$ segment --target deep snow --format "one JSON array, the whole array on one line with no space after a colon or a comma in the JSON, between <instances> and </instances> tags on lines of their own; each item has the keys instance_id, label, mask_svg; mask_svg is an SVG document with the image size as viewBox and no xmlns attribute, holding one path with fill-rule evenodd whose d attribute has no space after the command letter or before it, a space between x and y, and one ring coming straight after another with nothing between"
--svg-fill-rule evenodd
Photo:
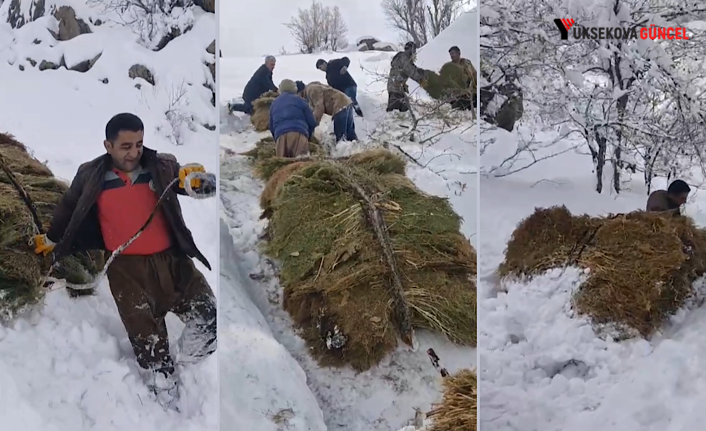
<instances>
[{"instance_id":1,"label":"deep snow","mask_svg":"<svg viewBox=\"0 0 706 431\"><path fill-rule=\"evenodd\" d=\"M499 281L495 274L510 236L517 224L537 208L564 204L574 214L604 215L643 209L647 198L645 185L637 177L618 197L606 191L600 195L594 191L595 180L590 155L570 151L518 173L500 178L489 175L481 177L480 216L479 297L480 424L483 431L583 431L598 429L608 431L673 431L697 428L702 418L700 407L706 398L706 355L703 328L706 323L706 309L681 310L653 340L634 339L618 343L598 337L586 318L572 317L569 305L572 292L579 287L582 274L578 269L553 270L526 283ZM481 158L482 171L498 173L505 171L491 169L517 149L519 132L527 136L536 125L524 118L517 130L511 133L499 130L481 134L480 144L492 137L497 140ZM686 213L702 226L706 224L704 194L696 190L686 207ZM570 148L580 143L567 139L554 148ZM666 179L655 179L652 190L666 187ZM549 142L558 136L539 133L539 141Z\"/></svg>"},{"instance_id":2,"label":"deep snow","mask_svg":"<svg viewBox=\"0 0 706 431\"><path fill-rule=\"evenodd\" d=\"M104 125L115 113L134 112L145 122L145 146L173 154L183 163L201 162L209 172L217 172L217 133L204 128L202 124L216 125L216 109L210 104L211 92L202 85L209 82L210 75L204 63L207 57L206 48L216 36L214 15L194 9L195 25L191 31L173 41L159 52L151 52L135 43L136 35L128 29L109 23L111 18L77 0L61 3L73 6L80 18L101 18L105 24L99 27L90 24L95 33L82 35L68 42L56 42L46 30L56 25L54 19L47 16L14 31L6 22L9 0L0 7L0 101L1 132L11 133L30 148L38 159L45 161L56 176L70 181L80 164L103 154ZM6 326L0 326L0 429L36 431L153 431L157 429L188 431L216 430L218 422L217 362L215 356L198 365L183 369L184 391L183 413L166 412L153 399L137 373L133 353L105 280L96 295L72 300L63 289L48 293L44 306ZM181 198L185 219L202 251L215 269L211 272L196 262L216 291L218 257L217 240L217 199L195 200ZM26 58L56 60L63 54L68 65L95 57L101 51L103 56L88 73L80 73L64 69L40 71L31 66ZM128 77L128 68L138 62L152 69L157 85L153 87L141 79L133 80ZM171 108L183 117L194 116L192 131L186 123L168 121L164 113ZM170 338L175 342L182 328L179 320L169 315ZM175 94L182 94L178 104L173 104ZM47 1L47 9L58 1ZM175 145L177 134L183 145Z\"/></svg>"},{"instance_id":3,"label":"deep snow","mask_svg":"<svg viewBox=\"0 0 706 431\"><path fill-rule=\"evenodd\" d=\"M264 135L253 132L247 117L228 115L222 105L221 114L221 300L220 341L221 422L223 431L243 429L303 431L336 430L362 431L399 429L415 416L415 407L427 412L441 397L441 379L424 351L432 346L449 372L476 366L476 349L453 346L439 336L421 331L417 333L418 349L413 352L401 347L378 367L359 375L348 369L321 368L308 354L308 349L292 328L291 320L281 304L281 288L276 277L276 264L258 253L258 244L265 222L260 221L259 196L265 185L252 177L251 167L245 158L232 154L249 150ZM335 155L349 154L374 145L371 139L386 140L414 155L425 168L409 163L408 174L424 191L450 198L452 205L465 219L462 229L475 245L476 231L476 161L475 128L467 117L459 127L448 133L433 146L422 147L401 138L409 131L398 124L409 124L409 117L386 114L386 83L376 76L387 72L393 53L346 53L351 60L350 70L358 85L358 98L365 115L364 119L356 118L356 124L361 143L339 143ZM262 58L225 58L220 61L220 105L239 97L252 72L263 62ZM326 54L279 56L274 74L276 84L285 78L304 81L325 80L324 74L314 67L317 58L332 59L342 55ZM448 58L448 39L428 46L425 67L438 69ZM332 141L330 119L324 119L316 134L327 143ZM469 13L457 26L475 26L478 16ZM422 125L421 137L433 136L436 129L431 125Z\"/></svg>"}]
</instances>

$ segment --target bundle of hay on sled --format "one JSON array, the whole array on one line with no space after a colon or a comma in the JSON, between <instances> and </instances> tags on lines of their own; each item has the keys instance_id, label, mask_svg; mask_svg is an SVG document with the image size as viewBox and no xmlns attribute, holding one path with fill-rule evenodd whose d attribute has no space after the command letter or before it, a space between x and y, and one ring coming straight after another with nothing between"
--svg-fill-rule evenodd
<instances>
[{"instance_id":1,"label":"bundle of hay on sled","mask_svg":"<svg viewBox=\"0 0 706 431\"><path fill-rule=\"evenodd\" d=\"M9 319L41 299L44 291L44 282L51 265L51 257L37 256L29 243L36 231L33 215L8 174L0 168L0 319ZM55 206L68 187L65 183L57 180L46 166L28 154L26 147L8 134L0 134L0 160L10 171L13 177L32 200L43 229L47 229ZM102 253L81 253L61 260L58 267L50 276L75 284L84 284L90 282L103 266Z\"/></svg>"},{"instance_id":2,"label":"bundle of hay on sled","mask_svg":"<svg viewBox=\"0 0 706 431\"><path fill-rule=\"evenodd\" d=\"M274 100L278 97L279 93L275 91L269 91L261 96L253 102L253 113L250 118L251 122L257 132L262 132L269 130L269 110Z\"/></svg>"},{"instance_id":3,"label":"bundle of hay on sled","mask_svg":"<svg viewBox=\"0 0 706 431\"><path fill-rule=\"evenodd\" d=\"M573 296L573 307L578 314L587 315L598 329L606 328L614 331L619 339L641 336L648 337L661 327L694 293L692 283L706 272L706 234L687 217L674 217L640 211L603 217L574 216L563 206L537 210L519 224L508 243L504 261L499 268L500 276L526 277L540 274L550 269L573 266L586 269L587 278Z\"/></svg>"},{"instance_id":4,"label":"bundle of hay on sled","mask_svg":"<svg viewBox=\"0 0 706 431\"><path fill-rule=\"evenodd\" d=\"M476 431L477 427L477 380L475 372L467 369L463 369L455 374L445 377L443 383L444 389L444 393L442 402L434 406L433 410L427 414L427 417L432 418L433 424L429 431Z\"/></svg>"},{"instance_id":5,"label":"bundle of hay on sled","mask_svg":"<svg viewBox=\"0 0 706 431\"><path fill-rule=\"evenodd\" d=\"M412 342L414 328L422 328L438 332L458 344L476 346L476 255L468 239L460 233L461 218L453 211L448 200L423 193L406 177L404 160L385 150L374 150L339 159L331 159L322 154L303 159L259 158L268 144L262 141L249 155L256 160L255 169L259 176L268 180L260 203L269 221L264 251L281 263L280 278L284 288L284 306L296 323L315 356L325 365L349 365L358 370L370 369L397 347L399 339L408 344Z\"/></svg>"},{"instance_id":6,"label":"bundle of hay on sled","mask_svg":"<svg viewBox=\"0 0 706 431\"><path fill-rule=\"evenodd\" d=\"M471 90L468 85L469 76L467 70L462 66L453 62L449 62L444 64L438 73L431 71L426 71L425 76L426 84L424 87L425 91L434 99L440 101L444 101L453 100L464 95L470 97Z\"/></svg>"}]
</instances>

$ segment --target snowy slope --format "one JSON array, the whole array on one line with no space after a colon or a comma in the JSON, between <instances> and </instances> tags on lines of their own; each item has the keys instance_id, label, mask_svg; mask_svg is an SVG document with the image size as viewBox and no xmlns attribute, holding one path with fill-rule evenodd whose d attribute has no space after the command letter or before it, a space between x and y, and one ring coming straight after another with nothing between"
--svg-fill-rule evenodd
<instances>
[{"instance_id":1,"label":"snowy slope","mask_svg":"<svg viewBox=\"0 0 706 431\"><path fill-rule=\"evenodd\" d=\"M516 224L537 208L565 204L571 212L598 215L643 209L646 202L646 189L639 177L631 182L619 196L595 193L590 155L570 151L507 177L481 176L479 290L480 423L482 431L586 431L598 429L606 431L673 431L699 428L706 394L706 357L703 327L706 323L706 311L699 309L680 312L662 332L651 340L634 339L618 343L598 338L586 318L569 317L569 304L572 292L580 285L581 277L577 270L554 270L527 283L501 283L494 274ZM481 135L481 142L496 139L481 160L482 171L489 172L522 145L518 133L528 134L535 126L528 115L518 130L511 133L500 130ZM685 212L701 225L706 225L706 200L702 191L696 191ZM537 148L559 136L539 133ZM553 150L568 149L580 143L566 139ZM653 189L666 188L666 180L653 180Z\"/></svg>"},{"instance_id":2,"label":"snowy slope","mask_svg":"<svg viewBox=\"0 0 706 431\"><path fill-rule=\"evenodd\" d=\"M217 171L216 134L201 125L215 125L215 110L210 103L211 93L202 84L209 82L210 74L204 64L207 47L215 37L214 15L194 9L195 27L159 52L152 52L135 43L137 37L130 29L105 23L111 18L77 0L62 3L71 5L84 20L103 18L103 26L92 26L94 33L81 35L67 42L57 42L47 31L56 21L47 16L14 30L6 23L9 1L0 6L0 131L10 133L30 148L38 159L45 161L56 176L70 181L80 164L102 154L105 124L117 112L134 112L145 122L145 146L175 154L181 162L200 162L210 171ZM32 314L0 329L0 429L38 431L95 431L217 430L217 377L215 356L183 372L185 395L183 413L165 412L152 398L137 374L133 353L105 280L95 296L71 300L63 289L47 294L44 306ZM215 268L218 260L215 199L197 201L182 199L185 220L194 234L197 244ZM64 69L39 71L26 58L57 60L63 55L67 65L92 58L102 51L102 56L86 74ZM137 63L150 67L155 77L156 88L141 79L133 80L128 77L128 68ZM164 113L171 109L194 119L192 124L168 121ZM168 321L171 338L176 341L182 324L175 318ZM197 263L215 290L217 276ZM183 87L179 103L174 103L175 90ZM183 145L175 145L178 136Z\"/></svg>"},{"instance_id":3,"label":"snowy slope","mask_svg":"<svg viewBox=\"0 0 706 431\"><path fill-rule=\"evenodd\" d=\"M419 348L414 352L401 348L385 359L379 367L357 374L351 370L322 368L309 356L308 349L292 328L291 320L281 305L281 287L277 281L275 264L258 253L258 241L266 222L260 221L259 196L265 185L252 177L251 167L246 159L232 154L249 150L266 133L258 134L251 129L247 117L228 115L221 107L221 200L222 234L220 350L221 416L224 431L237 431L236 423L248 423L250 429L278 431L341 430L353 431L398 430L414 417L416 408L426 411L441 398L441 380L425 352L432 347L450 371L476 366L476 349L456 347L436 335L424 332L417 333ZM350 72L358 84L358 98L366 118L356 118L356 127L361 143L339 143L334 154L344 155L377 145L374 141L386 140L415 156L424 168L410 162L407 174L425 191L450 198L452 205L465 219L462 230L476 244L476 165L475 128L467 117L463 126L447 134L433 146L423 146L399 139L407 132L399 123L410 122L408 118L384 113L387 100L385 74L394 53L370 52L345 53L351 60ZM220 63L222 104L239 97L250 76L262 62L263 58L223 58ZM338 58L341 54L279 56L274 74L276 84L285 78L307 82L326 79L315 67L316 60ZM332 143L330 119L325 118L316 133L325 142ZM423 138L433 135L437 130L431 124L420 133ZM448 46L441 52L448 57Z\"/></svg>"}]
</instances>

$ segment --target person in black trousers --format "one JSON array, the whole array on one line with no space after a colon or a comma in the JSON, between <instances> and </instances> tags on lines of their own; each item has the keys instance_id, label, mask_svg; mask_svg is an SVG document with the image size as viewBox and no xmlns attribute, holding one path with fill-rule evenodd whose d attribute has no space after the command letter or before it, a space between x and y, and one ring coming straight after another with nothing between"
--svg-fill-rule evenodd
<instances>
[{"instance_id":1,"label":"person in black trousers","mask_svg":"<svg viewBox=\"0 0 706 431\"><path fill-rule=\"evenodd\" d=\"M252 102L259 98L263 94L269 91L277 91L278 87L273 83L273 72L276 62L275 56L267 56L264 64L260 66L251 78L244 89L243 96L244 103L236 104L229 104L229 112L237 111L252 115L253 111Z\"/></svg>"}]
</instances>

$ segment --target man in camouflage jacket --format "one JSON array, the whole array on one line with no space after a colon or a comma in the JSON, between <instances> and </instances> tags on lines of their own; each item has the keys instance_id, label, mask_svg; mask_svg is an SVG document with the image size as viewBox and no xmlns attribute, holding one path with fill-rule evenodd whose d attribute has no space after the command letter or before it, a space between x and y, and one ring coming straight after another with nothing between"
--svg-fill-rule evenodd
<instances>
[{"instance_id":1,"label":"man in camouflage jacket","mask_svg":"<svg viewBox=\"0 0 706 431\"><path fill-rule=\"evenodd\" d=\"M387 90L389 95L387 113L397 109L401 112L405 112L409 110L408 91L407 80L411 79L423 85L425 77L425 71L415 65L416 50L416 46L414 42L408 42L405 46L404 51L397 54L393 57L387 85Z\"/></svg>"}]
</instances>

